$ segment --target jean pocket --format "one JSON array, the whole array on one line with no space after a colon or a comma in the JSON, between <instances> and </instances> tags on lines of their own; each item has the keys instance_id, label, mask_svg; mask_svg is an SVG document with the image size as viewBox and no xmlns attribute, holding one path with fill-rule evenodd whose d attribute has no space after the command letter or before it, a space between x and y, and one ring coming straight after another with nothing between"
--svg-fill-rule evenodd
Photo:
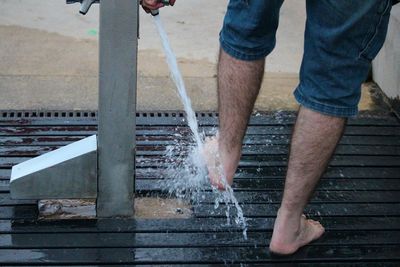
<instances>
[{"instance_id":1,"label":"jean pocket","mask_svg":"<svg viewBox=\"0 0 400 267\"><path fill-rule=\"evenodd\" d=\"M369 62L373 60L376 56L383 45L385 41L392 3L392 0L386 0L381 2L375 15L374 21L371 25L362 44L362 48L359 54L359 59L365 60Z\"/></svg>"}]
</instances>

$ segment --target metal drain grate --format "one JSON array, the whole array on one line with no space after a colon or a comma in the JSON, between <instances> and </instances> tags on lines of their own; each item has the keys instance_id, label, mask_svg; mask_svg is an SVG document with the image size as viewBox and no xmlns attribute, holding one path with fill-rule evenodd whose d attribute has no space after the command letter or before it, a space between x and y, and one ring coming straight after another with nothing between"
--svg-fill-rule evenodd
<instances>
[{"instance_id":1,"label":"metal drain grate","mask_svg":"<svg viewBox=\"0 0 400 267\"><path fill-rule=\"evenodd\" d=\"M97 117L97 112L95 111L70 111L72 110L66 111L55 111L27 110L2 110L4 111L0 111L1 117L1 118L5 119L9 118L14 119L19 118L23 119L28 118L60 118L58 117L65 118L78 118L82 117L89 118L93 118Z\"/></svg>"},{"instance_id":2,"label":"metal drain grate","mask_svg":"<svg viewBox=\"0 0 400 267\"><path fill-rule=\"evenodd\" d=\"M68 110L47 111L37 110L0 110L1 118L5 119L9 118L14 119L19 118L23 119L28 118L97 118L98 114L97 111L91 110L78 110L74 111ZM162 111L158 112L137 112L135 117L154 117L163 118L178 117L182 118L185 117L185 113L181 111ZM205 111L203 112L196 112L196 117L218 117L218 113L214 112Z\"/></svg>"},{"instance_id":3,"label":"metal drain grate","mask_svg":"<svg viewBox=\"0 0 400 267\"><path fill-rule=\"evenodd\" d=\"M156 117L161 118L178 117L182 118L185 117L185 113L181 111L168 111L166 112L138 112L136 113L136 117ZM196 117L200 117L204 118L205 117L209 117L213 118L218 117L218 113L214 112L197 112L195 113Z\"/></svg>"}]
</instances>

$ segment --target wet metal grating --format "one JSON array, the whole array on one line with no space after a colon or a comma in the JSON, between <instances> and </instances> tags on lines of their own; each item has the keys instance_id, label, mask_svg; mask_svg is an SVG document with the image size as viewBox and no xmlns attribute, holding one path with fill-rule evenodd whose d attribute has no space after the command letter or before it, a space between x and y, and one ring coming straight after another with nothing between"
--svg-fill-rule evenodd
<instances>
[{"instance_id":1,"label":"wet metal grating","mask_svg":"<svg viewBox=\"0 0 400 267\"><path fill-rule=\"evenodd\" d=\"M97 127L97 113L93 111L27 111L9 110L0 112L0 265L39 266L94 266L137 265L160 266L208 266L214 264L233 266L400 266L400 122L390 114L367 113L350 120L344 136L306 211L309 216L322 221L328 231L322 239L304 248L294 255L286 258L273 258L267 251L274 219L282 194L289 141L295 117L293 112L281 112L256 114L252 117L244 143L243 154L234 184L236 195L249 221L248 241L243 240L240 229L224 226L226 221L223 208L214 212L211 194L193 208L193 217L184 219L111 219L59 222L37 222L37 205L34 201L11 200L8 189L10 169L13 165L96 133ZM157 182L161 177L160 172L166 165L163 159L166 146L174 143L179 133L181 144L189 145L189 133L183 113L179 111L137 112L137 143L136 186L139 195L162 194ZM218 120L217 114L213 112L197 112L201 130L211 135Z\"/></svg>"},{"instance_id":2,"label":"wet metal grating","mask_svg":"<svg viewBox=\"0 0 400 267\"><path fill-rule=\"evenodd\" d=\"M23 119L34 118L60 118L58 117L67 118L97 118L97 111L83 110L85 111L77 110L72 111L64 110L53 111L37 110L4 110L0 112L1 118L6 119L12 119L19 118ZM184 113L180 111L161 111L159 112L137 112L135 117L156 117L160 118L169 117L184 117ZM214 112L197 112L195 117L216 117L219 115Z\"/></svg>"}]
</instances>

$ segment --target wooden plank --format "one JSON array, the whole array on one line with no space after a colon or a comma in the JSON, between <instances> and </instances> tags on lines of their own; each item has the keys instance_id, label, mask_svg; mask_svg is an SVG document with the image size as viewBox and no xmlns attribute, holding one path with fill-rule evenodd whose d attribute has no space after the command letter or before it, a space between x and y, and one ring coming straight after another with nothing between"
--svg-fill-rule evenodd
<instances>
[{"instance_id":1,"label":"wooden plank","mask_svg":"<svg viewBox=\"0 0 400 267\"><path fill-rule=\"evenodd\" d=\"M318 185L319 190L326 190L331 191L335 190L346 191L351 191L358 192L356 191L387 190L400 190L400 181L397 179L387 179L383 178L379 179L365 179L351 178L353 179L340 178L336 179L332 178L333 179L322 179ZM263 179L257 180L251 179L239 179L234 181L234 187L239 189L255 190L259 189L263 190L268 189L274 190L275 189L282 189L284 184L284 179Z\"/></svg>"},{"instance_id":2,"label":"wooden plank","mask_svg":"<svg viewBox=\"0 0 400 267\"><path fill-rule=\"evenodd\" d=\"M318 204L327 203L400 203L400 191L339 191L317 190L312 198L311 197L310 203ZM235 192L235 196L240 203L253 204L280 204L282 197L283 189L279 190L263 191L262 192L256 191L239 191ZM3 193L9 190L7 188L3 188L0 194L0 206L8 206L31 205L37 204L35 200L19 200L11 199L10 193ZM201 194L205 198L200 200L200 203L214 203L216 195L209 191L207 191Z\"/></svg>"},{"instance_id":3,"label":"wooden plank","mask_svg":"<svg viewBox=\"0 0 400 267\"><path fill-rule=\"evenodd\" d=\"M9 186L10 182L9 178L5 180L0 180L0 192L1 192L0 194L4 194L2 193L7 192L9 191Z\"/></svg>"},{"instance_id":4,"label":"wooden plank","mask_svg":"<svg viewBox=\"0 0 400 267\"><path fill-rule=\"evenodd\" d=\"M353 118L349 118L348 125L366 125L370 126L383 125L399 125L397 118L393 116L385 116L363 115L361 114L357 117ZM294 124L296 118L295 113L287 113L285 112L281 114L276 113L271 116L260 115L262 116L252 116L249 123L251 125L267 125L276 123L281 124L288 124L286 125Z\"/></svg>"},{"instance_id":5,"label":"wooden plank","mask_svg":"<svg viewBox=\"0 0 400 267\"><path fill-rule=\"evenodd\" d=\"M79 249L75 248L67 249L8 249L0 250L0 264L7 264L19 263L30 264L40 264L45 259L47 264L51 263L68 264L93 264L100 263L104 264L108 263L131 264L166 264L215 263L222 264L239 262L244 263L264 263L307 261L315 262L326 261L336 262L347 261L358 261L361 256L364 261L369 260L387 260L389 261L400 260L400 247L396 245L378 246L368 246L353 247L343 246L332 247L320 246L310 246L306 247L290 257L280 258L271 258L266 247L248 248L229 248L224 247L210 248L95 248Z\"/></svg>"},{"instance_id":6,"label":"wooden plank","mask_svg":"<svg viewBox=\"0 0 400 267\"><path fill-rule=\"evenodd\" d=\"M335 155L379 155L396 156L400 156L400 146L390 146L368 145L339 145L335 151ZM242 149L242 155L246 156L255 155L287 155L289 151L289 145L244 145ZM166 147L157 145L155 146L143 146L137 146L137 154L140 156L165 156ZM180 156L185 155L184 151L180 151ZM0 147L0 153L2 148Z\"/></svg>"},{"instance_id":7,"label":"wooden plank","mask_svg":"<svg viewBox=\"0 0 400 267\"><path fill-rule=\"evenodd\" d=\"M9 180L10 179L11 171L10 169L0 169L0 180L4 180L5 179Z\"/></svg>"},{"instance_id":8,"label":"wooden plank","mask_svg":"<svg viewBox=\"0 0 400 267\"><path fill-rule=\"evenodd\" d=\"M56 233L24 234L20 233L16 234L4 234L0 236L0 250L5 249L21 249L28 248L32 249L51 248L152 248L150 247L165 248L194 247L243 247L268 246L271 238L272 232L249 232L245 241L242 232L221 232L207 233L201 232L199 233L103 233L100 235L96 233ZM354 246L374 244L375 245L400 245L400 231L329 231L324 234L323 238L313 243L313 246L321 245L326 246L335 246L339 245Z\"/></svg>"},{"instance_id":9,"label":"wooden plank","mask_svg":"<svg viewBox=\"0 0 400 267\"><path fill-rule=\"evenodd\" d=\"M340 178L351 179L400 179L400 168L398 167L329 167L327 171L321 179L336 179ZM276 178L283 179L286 173L286 168L278 167L263 167L259 168L240 168L235 175L235 179L267 179ZM155 178L159 177L163 170L159 168L136 168L136 175L140 178ZM9 179L11 173L10 169L0 169L0 179Z\"/></svg>"},{"instance_id":10,"label":"wooden plank","mask_svg":"<svg viewBox=\"0 0 400 267\"><path fill-rule=\"evenodd\" d=\"M329 167L327 171L322 178L322 180L329 179L400 179L400 168L396 167L381 167L377 168L371 167ZM284 179L284 175L286 174L286 168L280 167L263 167L259 168L240 168L235 175L235 180L244 179ZM164 176L164 170L161 168L136 168L136 175L141 179L158 179L162 173ZM11 169L0 169L0 180L9 180Z\"/></svg>"},{"instance_id":11,"label":"wooden plank","mask_svg":"<svg viewBox=\"0 0 400 267\"><path fill-rule=\"evenodd\" d=\"M335 155L383 155L400 156L400 147L394 146L365 145L338 145L335 151ZM273 145L269 146L261 145L245 145L243 147L242 154L245 155L287 155L289 151L289 145Z\"/></svg>"},{"instance_id":12,"label":"wooden plank","mask_svg":"<svg viewBox=\"0 0 400 267\"><path fill-rule=\"evenodd\" d=\"M400 179L400 168L398 167L352 167L341 166L339 167L331 166L327 168L327 169L322 179L327 178L365 178L378 179L382 178L389 179L391 178L396 179ZM286 173L286 168L278 167L263 167L255 169L256 168L239 169L234 177L239 178L260 178L258 179L267 178L275 178L279 177L283 178ZM151 173L150 170L147 170L142 173L140 173L142 177L145 177L145 173Z\"/></svg>"},{"instance_id":13,"label":"wooden plank","mask_svg":"<svg viewBox=\"0 0 400 267\"><path fill-rule=\"evenodd\" d=\"M377 135L394 136L398 136L400 133L400 124L395 126L361 126L353 125L347 126L344 135L362 135L373 136ZM137 134L140 135L157 136L162 135L179 136L188 135L191 130L186 126L155 126L141 127L139 126ZM256 126L248 125L246 132L246 135L250 136L255 135L292 135L293 125L274 125L270 126L266 125ZM199 130L207 135L214 135L217 131L217 126L200 126Z\"/></svg>"},{"instance_id":14,"label":"wooden plank","mask_svg":"<svg viewBox=\"0 0 400 267\"><path fill-rule=\"evenodd\" d=\"M400 180L396 179L377 179L373 180L369 179L345 179L342 178L338 179L322 179L318 186L318 190L341 191L353 191L351 192L376 190L385 191L400 190ZM261 191L282 190L284 185L284 178L279 179L240 179L234 180L233 187L235 191ZM162 179L157 180L155 179L139 179L139 176L136 182L136 187L138 191L162 191L161 184Z\"/></svg>"},{"instance_id":15,"label":"wooden plank","mask_svg":"<svg viewBox=\"0 0 400 267\"><path fill-rule=\"evenodd\" d=\"M388 167L400 167L400 157L396 156L346 156L340 156L333 156L329 166L349 166ZM256 168L263 167L285 167L287 164L287 156L275 155L267 155L249 156L243 155L240 160L239 167L247 168L252 167ZM137 156L136 161L138 167L146 168L156 166L163 168L170 166L170 160L167 158L162 158L155 156ZM10 166L11 162L19 162L14 158L0 158L0 166ZM177 157L176 162L178 165L180 160L184 160Z\"/></svg>"},{"instance_id":16,"label":"wooden plank","mask_svg":"<svg viewBox=\"0 0 400 267\"><path fill-rule=\"evenodd\" d=\"M372 166L376 167L385 166L400 166L400 156L369 156L347 155L334 155L330 163L330 166ZM281 166L281 164L286 165L287 157L285 154L284 156L278 155L265 155L249 156L243 155L240 161L239 166L254 166L258 167L263 166ZM138 157L139 161L142 157ZM143 157L147 159L149 157Z\"/></svg>"},{"instance_id":17,"label":"wooden plank","mask_svg":"<svg viewBox=\"0 0 400 267\"><path fill-rule=\"evenodd\" d=\"M365 156L370 155L370 156L374 155L379 156L379 155L386 156L400 156L400 146L391 146L353 145L339 145L335 151L335 155L363 155ZM268 146L264 145L245 145L242 149L242 155L248 156L261 155L287 155L289 151L289 145L272 145ZM137 146L137 156L153 156L166 157L166 146L159 146ZM0 153L6 156L10 153L13 153L22 156L24 152L22 146L21 148L13 146L9 150L2 153L4 146L2 148L0 145ZM178 154L176 153L172 153L172 156L181 156L187 154L182 151ZM21 153L13 151L17 150L22 150ZM25 150L30 152L30 149Z\"/></svg>"},{"instance_id":18,"label":"wooden plank","mask_svg":"<svg viewBox=\"0 0 400 267\"><path fill-rule=\"evenodd\" d=\"M89 135L62 135L54 136L50 135L48 136L2 136L0 139L0 145L51 145L58 146L65 145L71 142L77 141L88 136ZM367 146L370 145L375 146L379 145L384 146L400 146L400 136L344 136L340 141L340 144L345 145L363 145ZM165 145L175 145L177 140L184 145L194 143L188 136L180 137L165 135L160 136L137 136L136 140L138 145L154 146ZM243 141L243 145L263 145L267 146L274 145L288 145L291 137L287 135L258 135L260 136L252 135L246 135Z\"/></svg>"},{"instance_id":19,"label":"wooden plank","mask_svg":"<svg viewBox=\"0 0 400 267\"><path fill-rule=\"evenodd\" d=\"M355 135L360 136L364 135L381 136L383 135L388 136L400 136L400 125L394 126L350 126L352 125L346 127L344 135ZM146 127L138 127L137 135L156 136L168 135L173 136L182 136L190 134L190 129L186 126L150 126ZM287 125L271 126L263 125L259 126L255 126L249 125L247 128L246 135L291 135L292 131L292 125L288 126ZM202 126L199 130L207 135L214 135L217 130L217 126Z\"/></svg>"},{"instance_id":20,"label":"wooden plank","mask_svg":"<svg viewBox=\"0 0 400 267\"><path fill-rule=\"evenodd\" d=\"M289 263L283 262L279 263L275 262L271 263L263 263L259 264L253 263L249 264L243 263L233 264L229 263L219 264L212 264L205 263L201 264L197 263L188 265L189 264L152 264L149 266L155 267L186 267L190 266L197 267L208 267L212 266L217 267L223 267L227 266L234 267L249 267L247 266L256 267L294 267L292 266L301 267L332 267L330 266L339 267L398 267L400 262L396 261L384 261L380 260L376 261L371 260L367 261L360 260L356 262L352 261L336 263L322 262L318 263L310 262L306 262ZM74 264L73 267L89 267L110 266L110 264L100 264L98 263L94 265L86 265ZM148 266L150 264L142 263L135 263L134 266ZM37 266L61 266L57 264L47 264L45 265L34 265ZM118 266L133 266L131 265L127 265L114 263ZM4 265L4 267L10 267L16 265ZM17 265L20 266L29 266L27 265Z\"/></svg>"},{"instance_id":21,"label":"wooden plank","mask_svg":"<svg viewBox=\"0 0 400 267\"><path fill-rule=\"evenodd\" d=\"M343 136L340 141L339 144L354 145L396 145L396 146L400 145L400 138L396 136ZM263 145L272 144L289 144L289 137L282 135L264 135L262 136L253 137L251 136L246 136L244 139L244 144L265 144Z\"/></svg>"},{"instance_id":22,"label":"wooden plank","mask_svg":"<svg viewBox=\"0 0 400 267\"><path fill-rule=\"evenodd\" d=\"M356 194L360 192L366 192L366 194L376 191L392 191L399 192L400 188L400 182L395 179L381 179L377 180L367 179L369 180L357 179L348 180L342 179L331 179L329 180L325 179L320 182L316 189L317 192L327 192L330 194L336 194L337 191L346 192L352 192ZM254 180L239 179L235 180L232 187L235 192L258 193L256 192L267 194L272 191L282 191L284 187L284 180L283 179L265 179L260 181ZM150 192L159 193L168 193L165 187L165 182L161 179L137 179L137 191L142 195L144 195ZM205 193L211 191L211 186L202 188Z\"/></svg>"},{"instance_id":23,"label":"wooden plank","mask_svg":"<svg viewBox=\"0 0 400 267\"><path fill-rule=\"evenodd\" d=\"M349 156L334 156L329 165L332 166L358 166L381 167L400 167L400 157L394 156ZM272 155L252 156L243 155L239 163L239 167L257 167L255 168L264 167L285 167L287 164L287 156ZM162 158L154 156L138 156L136 158L137 166L146 168L155 166L164 168L170 165L167 158ZM30 159L32 157L0 157L0 168L10 168L15 165Z\"/></svg>"},{"instance_id":24,"label":"wooden plank","mask_svg":"<svg viewBox=\"0 0 400 267\"><path fill-rule=\"evenodd\" d=\"M0 207L6 206L10 206L33 205L37 204L37 200L23 200L11 199L11 197L8 188L7 191L8 191L7 193L3 193L7 190L3 189L0 194Z\"/></svg>"},{"instance_id":25,"label":"wooden plank","mask_svg":"<svg viewBox=\"0 0 400 267\"><path fill-rule=\"evenodd\" d=\"M35 157L52 151L60 147L61 146L0 146L0 157L18 156L19 157Z\"/></svg>"},{"instance_id":26,"label":"wooden plank","mask_svg":"<svg viewBox=\"0 0 400 267\"><path fill-rule=\"evenodd\" d=\"M397 157L389 157L391 156L383 157L355 156L350 156L347 158L336 158L334 157L330 165L333 166L383 166L395 167L400 166ZM249 168L250 167L285 167L287 163L285 157L275 156L267 156L253 157L242 156L241 160L239 163L239 167ZM137 156L136 161L138 167L147 168L156 166L164 169L170 165L167 158L163 158L152 156L143 157ZM0 157L0 168L9 168L15 165L30 159L32 157Z\"/></svg>"},{"instance_id":27,"label":"wooden plank","mask_svg":"<svg viewBox=\"0 0 400 267\"><path fill-rule=\"evenodd\" d=\"M310 203L318 204L329 203L369 203L369 204L376 203L400 203L400 191L339 191L317 190L311 198ZM252 191L244 191L235 192L235 196L239 203L254 204L280 204L283 194L283 190L279 191L275 190L271 191L256 192ZM200 198L200 203L206 203L211 204L215 202L216 195L212 192L204 192L201 196L205 198ZM2 204L3 200L0 195L0 204ZM4 199L5 203L6 199Z\"/></svg>"},{"instance_id":28,"label":"wooden plank","mask_svg":"<svg viewBox=\"0 0 400 267\"><path fill-rule=\"evenodd\" d=\"M340 144L353 145L376 145L399 146L400 144L400 138L397 136L342 136L344 137L340 140ZM289 136L283 135L263 135L261 136L245 136L242 144L249 145L285 145L289 144L290 139ZM176 144L176 140L179 139L179 142L183 144L189 144L194 142L188 137L183 137L177 138L173 136L147 136L145 137L137 137L138 145L172 145Z\"/></svg>"},{"instance_id":29,"label":"wooden plank","mask_svg":"<svg viewBox=\"0 0 400 267\"><path fill-rule=\"evenodd\" d=\"M323 217L330 216L400 216L400 203L390 203L384 204L380 203L368 204L337 204L326 203L322 204L308 204L304 212L307 214L312 214ZM278 204L241 204L245 217L266 217L275 216L280 205ZM199 217L208 217L225 216L225 212L226 208L222 206L216 210L214 209L214 205L210 204L208 205L202 204L194 207L194 216Z\"/></svg>"},{"instance_id":30,"label":"wooden plank","mask_svg":"<svg viewBox=\"0 0 400 267\"><path fill-rule=\"evenodd\" d=\"M97 130L97 126L93 125L87 125L73 126L69 125L57 126L46 126L19 126L18 127L12 126L4 127L0 127L0 137L7 136L54 136L61 135L65 136L78 135L89 135L96 134Z\"/></svg>"},{"instance_id":31,"label":"wooden plank","mask_svg":"<svg viewBox=\"0 0 400 267\"><path fill-rule=\"evenodd\" d=\"M11 146L24 145L22 146L31 145L58 146L62 146L67 145L73 142L74 142L78 141L88 136L44 136L46 137L40 136L18 137L11 136L9 137L1 137L0 140L0 145L13 145Z\"/></svg>"},{"instance_id":32,"label":"wooden plank","mask_svg":"<svg viewBox=\"0 0 400 267\"><path fill-rule=\"evenodd\" d=\"M23 205L19 206L9 206L1 207L0 210L0 219L5 220L3 219L14 220L18 220L22 219L27 220L33 220L37 219L38 212L37 209L37 205Z\"/></svg>"},{"instance_id":33,"label":"wooden plank","mask_svg":"<svg viewBox=\"0 0 400 267\"><path fill-rule=\"evenodd\" d=\"M0 234L27 233L37 234L42 233L96 233L100 234L105 233L185 233L220 232L243 232L236 224L226 225L226 218L217 218L213 217L207 218L193 218L185 219L109 219L87 220L49 221L38 221L17 222L13 223L9 220L0 220ZM356 231L393 230L400 231L400 217L367 217L363 216L353 217L310 217L321 221L327 231ZM274 225L275 218L271 217L265 218L251 218L248 222L248 232L271 232Z\"/></svg>"},{"instance_id":34,"label":"wooden plank","mask_svg":"<svg viewBox=\"0 0 400 267\"><path fill-rule=\"evenodd\" d=\"M335 155L371 155L394 156L400 156L400 146L388 146L356 145L352 146L346 145L339 145L335 151ZM13 146L9 145L0 146L0 157L10 156L31 157L35 157L54 150L60 147L55 145L41 145L37 146L27 145ZM288 155L289 145L273 145L269 146L261 145L245 145L243 147L242 154L246 156L263 155ZM155 156L166 157L166 146L154 145L156 146L136 146L137 156ZM185 155L182 152L178 155Z\"/></svg>"},{"instance_id":35,"label":"wooden plank","mask_svg":"<svg viewBox=\"0 0 400 267\"><path fill-rule=\"evenodd\" d=\"M382 178L389 179L400 179L400 167L343 167L345 166L337 167L332 167L332 166L327 169L322 179L331 178L363 178L378 179ZM286 168L282 167L262 167L258 168L239 168L235 175L235 179L250 179L254 178L261 179L280 178L284 178L286 172ZM156 178L164 171L159 168L136 168L136 175L141 178Z\"/></svg>"},{"instance_id":36,"label":"wooden plank","mask_svg":"<svg viewBox=\"0 0 400 267\"><path fill-rule=\"evenodd\" d=\"M18 126L0 126L0 136L35 136L68 135L91 135L97 133L97 125L22 125ZM344 135L367 135L390 136L400 136L400 125L396 126L347 126ZM139 136L159 136L168 135L172 136L187 135L190 133L190 129L186 126L154 126L144 127L142 126L137 129L136 134ZM246 133L248 135L291 135L292 131L292 126L280 125L282 126L248 126ZM205 133L207 135L215 134L216 130L216 127L205 126L200 128L200 131Z\"/></svg>"},{"instance_id":37,"label":"wooden plank","mask_svg":"<svg viewBox=\"0 0 400 267\"><path fill-rule=\"evenodd\" d=\"M375 135L396 136L400 135L400 125L396 126L363 126L351 125L346 127L344 135ZM277 126L279 127L273 126L248 126L246 133L248 135L274 135L278 134L283 135L292 135L293 126ZM203 127L202 130L205 130L206 133L212 133L213 129L212 127Z\"/></svg>"}]
</instances>

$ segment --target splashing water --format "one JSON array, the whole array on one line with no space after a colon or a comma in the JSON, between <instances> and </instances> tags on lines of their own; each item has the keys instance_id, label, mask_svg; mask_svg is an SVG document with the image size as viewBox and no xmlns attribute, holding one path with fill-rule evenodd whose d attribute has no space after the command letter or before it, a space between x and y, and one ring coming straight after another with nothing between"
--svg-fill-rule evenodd
<instances>
[{"instance_id":1,"label":"splashing water","mask_svg":"<svg viewBox=\"0 0 400 267\"><path fill-rule=\"evenodd\" d=\"M207 176L206 164L202 154L204 136L199 133L198 125L195 113L192 108L191 102L186 92L185 85L174 54L170 46L167 34L164 29L159 15L153 17L157 29L160 36L168 65L179 96L183 104L186 113L187 121L192 133L192 138L196 145L186 146L181 146L177 139L175 145L167 147L166 154L166 162L168 165L165 175L167 178L162 181L160 185L167 190L169 194L181 198L188 199L195 203L199 202L205 199L205 191L209 186L210 182ZM234 195L233 190L226 182L222 169L221 167L219 171L226 189L225 191L220 191L215 188L212 188L215 203L214 208L217 209L221 203L225 204L226 208L227 225L230 225L230 210L233 206L236 210L235 223L243 229L243 236L247 240L247 224L242 209Z\"/></svg>"}]
</instances>

